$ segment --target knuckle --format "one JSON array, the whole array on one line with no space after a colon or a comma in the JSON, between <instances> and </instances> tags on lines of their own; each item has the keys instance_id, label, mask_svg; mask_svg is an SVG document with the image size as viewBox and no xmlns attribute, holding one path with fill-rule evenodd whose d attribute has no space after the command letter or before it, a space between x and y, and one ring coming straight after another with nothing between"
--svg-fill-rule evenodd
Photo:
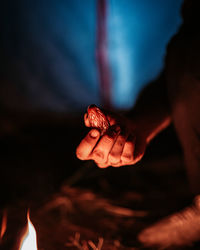
<instances>
[{"instance_id":1,"label":"knuckle","mask_svg":"<svg viewBox=\"0 0 200 250\"><path fill-rule=\"evenodd\" d=\"M115 164L119 162L120 160L120 155L114 152L110 152L109 157L108 155L108 159L111 164Z\"/></svg>"},{"instance_id":2,"label":"knuckle","mask_svg":"<svg viewBox=\"0 0 200 250\"><path fill-rule=\"evenodd\" d=\"M133 161L133 155L128 153L126 153L122 155L121 158L123 162L127 162L128 163Z\"/></svg>"},{"instance_id":3,"label":"knuckle","mask_svg":"<svg viewBox=\"0 0 200 250\"><path fill-rule=\"evenodd\" d=\"M100 150L94 150L93 153L93 159L98 162L104 162L105 157L104 153Z\"/></svg>"}]
</instances>

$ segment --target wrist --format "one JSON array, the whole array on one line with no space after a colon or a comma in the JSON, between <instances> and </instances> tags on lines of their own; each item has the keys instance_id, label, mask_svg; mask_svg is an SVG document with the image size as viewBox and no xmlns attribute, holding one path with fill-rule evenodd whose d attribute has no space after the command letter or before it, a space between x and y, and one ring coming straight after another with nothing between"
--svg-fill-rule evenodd
<instances>
[{"instance_id":1,"label":"wrist","mask_svg":"<svg viewBox=\"0 0 200 250\"><path fill-rule=\"evenodd\" d=\"M134 131L148 143L158 134L163 130L168 127L171 122L171 117L168 115L161 117L160 117L153 115L146 115L148 116L143 116L129 117L130 123Z\"/></svg>"}]
</instances>

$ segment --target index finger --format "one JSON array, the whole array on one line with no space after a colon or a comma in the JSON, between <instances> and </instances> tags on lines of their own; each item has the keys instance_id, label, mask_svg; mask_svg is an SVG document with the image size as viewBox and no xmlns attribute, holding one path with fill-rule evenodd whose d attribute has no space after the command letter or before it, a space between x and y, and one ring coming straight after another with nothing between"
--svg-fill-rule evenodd
<instances>
[{"instance_id":1,"label":"index finger","mask_svg":"<svg viewBox=\"0 0 200 250\"><path fill-rule=\"evenodd\" d=\"M82 160L89 160L90 155L93 150L93 149L97 143L100 137L100 132L96 129L92 129L80 143L77 148L76 150L76 154L79 159Z\"/></svg>"}]
</instances>

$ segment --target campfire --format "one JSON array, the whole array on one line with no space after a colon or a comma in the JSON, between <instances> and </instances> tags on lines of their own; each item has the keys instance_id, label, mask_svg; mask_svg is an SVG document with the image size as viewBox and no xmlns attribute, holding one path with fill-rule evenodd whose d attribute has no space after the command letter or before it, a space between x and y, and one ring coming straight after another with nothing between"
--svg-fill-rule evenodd
<instances>
[{"instance_id":1,"label":"campfire","mask_svg":"<svg viewBox=\"0 0 200 250\"><path fill-rule=\"evenodd\" d=\"M5 202L0 205L0 248L4 250L64 250L71 249L94 250L122 249L129 250L138 247L137 236L138 232L161 217L168 214L169 205L176 209L179 205L179 200L170 196L174 191L174 187L179 184L176 192L181 197L184 180L179 170L182 163L177 155L157 160L157 149L154 157L148 158L136 168L129 167L119 168L98 169L95 165L89 166L75 159L72 144L77 145L81 135L75 140L69 139L72 129L64 126L55 130L53 125L47 132L46 125L43 129L29 137L23 137L23 140L15 139L4 155L0 159L2 167L2 193L5 193ZM71 147L65 148L67 140ZM27 214L27 208L30 208L30 213ZM51 134L51 140L49 143L49 134ZM58 135L62 143L58 141Z\"/></svg>"},{"instance_id":2,"label":"campfire","mask_svg":"<svg viewBox=\"0 0 200 250\"><path fill-rule=\"evenodd\" d=\"M21 242L19 249L20 250L38 250L37 245L37 241L36 232L34 227L30 219L30 215L28 211L27 216L27 227L26 231L23 236Z\"/></svg>"}]
</instances>

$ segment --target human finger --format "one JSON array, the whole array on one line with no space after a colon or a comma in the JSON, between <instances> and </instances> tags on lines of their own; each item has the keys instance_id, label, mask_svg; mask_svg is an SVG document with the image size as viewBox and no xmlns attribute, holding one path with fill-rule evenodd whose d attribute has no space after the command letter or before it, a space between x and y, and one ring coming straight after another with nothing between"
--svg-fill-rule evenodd
<instances>
[{"instance_id":1,"label":"human finger","mask_svg":"<svg viewBox=\"0 0 200 250\"><path fill-rule=\"evenodd\" d=\"M141 160L145 152L146 147L147 143L144 139L139 139L141 140L136 141L135 146L134 155L134 159L133 164L134 164Z\"/></svg>"},{"instance_id":2,"label":"human finger","mask_svg":"<svg viewBox=\"0 0 200 250\"><path fill-rule=\"evenodd\" d=\"M128 136L130 137L128 137L126 142L125 142L123 150L121 156L121 161L123 165L128 165L133 164L134 160L134 156L135 142L135 137L131 135Z\"/></svg>"},{"instance_id":3,"label":"human finger","mask_svg":"<svg viewBox=\"0 0 200 250\"><path fill-rule=\"evenodd\" d=\"M108 156L108 163L114 167L117 167L121 160L121 155L123 151L124 146L126 141L127 136L124 134L120 134L116 139L116 140Z\"/></svg>"},{"instance_id":4,"label":"human finger","mask_svg":"<svg viewBox=\"0 0 200 250\"><path fill-rule=\"evenodd\" d=\"M109 164L105 163L97 163L95 162L98 167L101 168L105 168L109 167Z\"/></svg>"},{"instance_id":5,"label":"human finger","mask_svg":"<svg viewBox=\"0 0 200 250\"><path fill-rule=\"evenodd\" d=\"M100 137L100 132L96 129L92 129L80 143L77 148L76 150L76 154L79 159L82 160L88 160L90 156L91 152L92 154L93 149L97 143Z\"/></svg>"},{"instance_id":6,"label":"human finger","mask_svg":"<svg viewBox=\"0 0 200 250\"><path fill-rule=\"evenodd\" d=\"M120 127L118 126L114 126L110 128L109 128L107 132L102 136L95 148L91 155L91 158L97 163L105 164L107 162L108 156L109 153L116 139L116 137L119 131L120 131Z\"/></svg>"},{"instance_id":7,"label":"human finger","mask_svg":"<svg viewBox=\"0 0 200 250\"><path fill-rule=\"evenodd\" d=\"M86 112L84 115L84 122L86 127L90 127L90 123L88 118L88 114Z\"/></svg>"},{"instance_id":8,"label":"human finger","mask_svg":"<svg viewBox=\"0 0 200 250\"><path fill-rule=\"evenodd\" d=\"M110 126L112 126L116 124L116 120L113 116L109 115L106 115L106 117L109 122Z\"/></svg>"}]
</instances>

